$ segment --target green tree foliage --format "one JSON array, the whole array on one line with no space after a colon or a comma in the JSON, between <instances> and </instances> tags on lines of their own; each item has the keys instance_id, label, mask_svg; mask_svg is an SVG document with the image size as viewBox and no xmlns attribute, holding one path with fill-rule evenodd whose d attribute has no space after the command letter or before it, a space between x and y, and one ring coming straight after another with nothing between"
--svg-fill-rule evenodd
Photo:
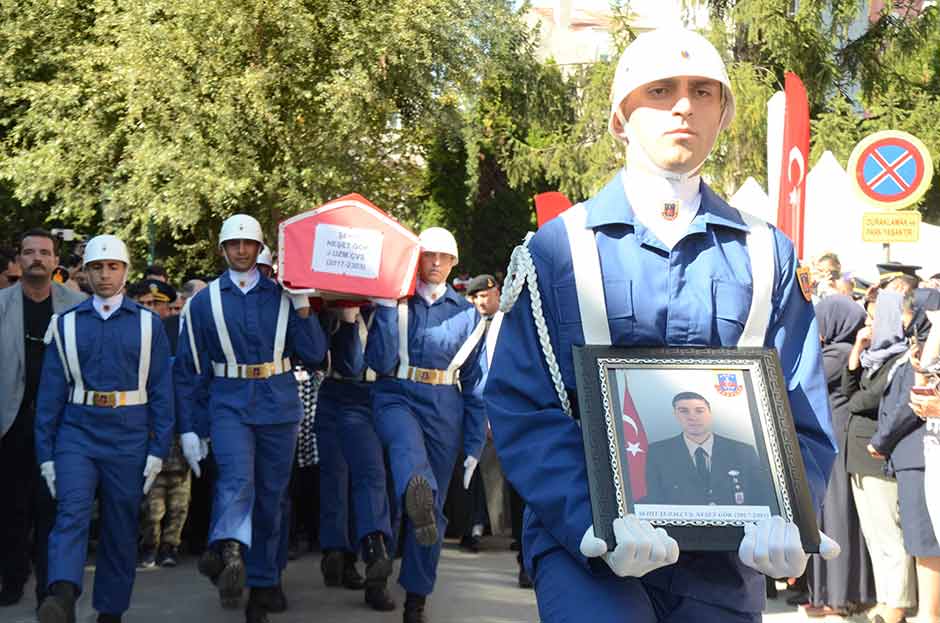
<instances>
[{"instance_id":1,"label":"green tree foliage","mask_svg":"<svg viewBox=\"0 0 940 623\"><path fill-rule=\"evenodd\" d=\"M138 256L143 254L151 221L162 241L173 241L173 255L200 255L207 271L217 266L213 243L221 219L238 210L257 215L272 237L276 221L344 193L359 192L411 224L416 220L428 128L440 117L445 92L475 93L491 50L516 32L517 21L508 2L489 0L393 0L374 4L348 0L144 0L1 0L0 5L0 120L5 158L0 165L0 177L10 182L16 199L29 208L51 203L51 216L88 228L100 218L104 229L125 234Z\"/></svg>"}]
</instances>

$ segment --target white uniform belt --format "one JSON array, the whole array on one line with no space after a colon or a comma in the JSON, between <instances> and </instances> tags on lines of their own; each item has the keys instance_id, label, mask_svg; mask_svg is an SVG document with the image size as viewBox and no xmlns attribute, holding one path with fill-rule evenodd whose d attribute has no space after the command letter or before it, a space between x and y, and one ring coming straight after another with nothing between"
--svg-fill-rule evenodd
<instances>
[{"instance_id":1,"label":"white uniform belt","mask_svg":"<svg viewBox=\"0 0 940 623\"><path fill-rule=\"evenodd\" d=\"M69 402L73 404L107 408L144 405L148 402L147 392L139 390L123 391L112 391L104 392L74 388L69 392Z\"/></svg>"},{"instance_id":2,"label":"white uniform belt","mask_svg":"<svg viewBox=\"0 0 940 623\"><path fill-rule=\"evenodd\" d=\"M459 370L428 369L412 366L399 369L397 377L421 383L435 385L456 385L459 379Z\"/></svg>"},{"instance_id":3,"label":"white uniform belt","mask_svg":"<svg viewBox=\"0 0 940 623\"><path fill-rule=\"evenodd\" d=\"M235 379L250 379L255 380L262 379L266 379L272 376L292 371L292 366L289 358L285 358L279 361L269 362L258 364L230 364L218 362L213 362L213 372L216 377Z\"/></svg>"}]
</instances>

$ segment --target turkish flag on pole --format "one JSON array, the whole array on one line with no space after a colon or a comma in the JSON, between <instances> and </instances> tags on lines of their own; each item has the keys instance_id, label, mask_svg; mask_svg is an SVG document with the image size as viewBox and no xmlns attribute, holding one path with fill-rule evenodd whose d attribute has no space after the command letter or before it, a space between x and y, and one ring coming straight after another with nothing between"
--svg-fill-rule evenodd
<instances>
[{"instance_id":1,"label":"turkish flag on pole","mask_svg":"<svg viewBox=\"0 0 940 623\"><path fill-rule=\"evenodd\" d=\"M554 218L572 206L570 200L562 193L553 191L537 194L534 198L537 216L537 226L540 227L546 222Z\"/></svg>"},{"instance_id":2,"label":"turkish flag on pole","mask_svg":"<svg viewBox=\"0 0 940 623\"><path fill-rule=\"evenodd\" d=\"M627 386L625 386L623 400L624 444L624 449L628 464L632 497L635 500L639 500L646 496L646 458L648 450L648 438Z\"/></svg>"},{"instance_id":3,"label":"turkish flag on pole","mask_svg":"<svg viewBox=\"0 0 940 623\"><path fill-rule=\"evenodd\" d=\"M777 227L793 241L798 258L802 258L806 178L809 150L810 130L808 100L804 85L796 74L787 71L785 79L785 96L786 100L783 145L779 186Z\"/></svg>"}]
</instances>

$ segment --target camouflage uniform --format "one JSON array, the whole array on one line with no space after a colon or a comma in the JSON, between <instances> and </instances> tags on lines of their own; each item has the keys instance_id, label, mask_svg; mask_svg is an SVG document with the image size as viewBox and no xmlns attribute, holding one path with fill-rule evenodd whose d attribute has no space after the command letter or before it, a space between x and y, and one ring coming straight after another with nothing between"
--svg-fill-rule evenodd
<instances>
[{"instance_id":1,"label":"camouflage uniform","mask_svg":"<svg viewBox=\"0 0 940 623\"><path fill-rule=\"evenodd\" d=\"M174 441L167 459L151 490L144 500L141 524L142 546L146 549L155 549L162 544L179 548L182 531L187 518L191 489L191 472L182 454L178 436Z\"/></svg>"}]
</instances>

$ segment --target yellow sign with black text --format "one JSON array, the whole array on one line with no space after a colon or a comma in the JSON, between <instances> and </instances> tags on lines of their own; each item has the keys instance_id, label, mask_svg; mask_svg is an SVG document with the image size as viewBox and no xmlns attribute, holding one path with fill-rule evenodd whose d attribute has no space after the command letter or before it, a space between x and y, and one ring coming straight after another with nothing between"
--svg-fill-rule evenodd
<instances>
[{"instance_id":1,"label":"yellow sign with black text","mask_svg":"<svg viewBox=\"0 0 940 623\"><path fill-rule=\"evenodd\" d=\"M919 238L919 228L921 221L921 214L916 211L898 211L894 212L867 212L863 214L862 231L862 238L864 242L886 243L909 242L917 242Z\"/></svg>"}]
</instances>

